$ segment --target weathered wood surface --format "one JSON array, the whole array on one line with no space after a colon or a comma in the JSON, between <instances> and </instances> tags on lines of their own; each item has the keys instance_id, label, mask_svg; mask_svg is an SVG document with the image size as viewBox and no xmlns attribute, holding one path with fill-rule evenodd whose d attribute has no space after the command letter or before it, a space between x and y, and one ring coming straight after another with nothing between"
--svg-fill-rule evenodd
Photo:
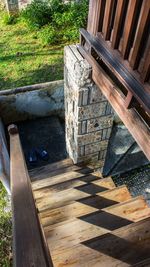
<instances>
[{"instance_id":1,"label":"weathered wood surface","mask_svg":"<svg viewBox=\"0 0 150 267\"><path fill-rule=\"evenodd\" d=\"M104 14L104 10L105 2L104 0L90 0L89 4L89 8L88 25L88 30L91 34L95 35L100 29L101 31L102 26L102 22Z\"/></svg>"},{"instance_id":2,"label":"weathered wood surface","mask_svg":"<svg viewBox=\"0 0 150 267\"><path fill-rule=\"evenodd\" d=\"M101 173L97 172L93 176L93 172L80 178L66 179L67 175L63 178L63 169L62 172L62 179L58 173L59 181L56 174L55 178L49 177L50 181L52 179L52 184L43 189L43 184L34 191L35 195L36 204L39 210L39 218L44 230L45 235L54 265L56 267L64 266L77 267L94 266L92 267L107 266L117 267L117 265L126 267L137 263L144 267L143 263L149 259L147 251L150 246L149 242L150 235L147 231L150 220L150 209L142 196L132 198L126 186L121 186L116 188L114 183L111 177L105 178L101 178ZM138 224L139 220L143 223L143 227L146 227L144 232L142 229L142 224ZM81 183L85 183L77 186L79 180L84 178ZM141 251L136 256L135 251ZM68 177L70 177L70 172L68 168ZM66 190L66 184L70 186ZM137 232L140 235L138 240ZM88 178L92 176L92 181ZM147 235L149 241L146 242ZM146 217L149 219L145 221ZM113 243L113 249L111 246Z\"/></svg>"},{"instance_id":3,"label":"weathered wood surface","mask_svg":"<svg viewBox=\"0 0 150 267\"><path fill-rule=\"evenodd\" d=\"M150 0L145 0L147 1L143 1L141 11L140 16L137 27L136 32L136 33L133 45L131 52L130 61L130 63L133 69L137 68L139 61L139 60L141 56L139 52L140 52L140 47L141 49L143 39L147 25L150 23L150 15L149 17L150 9Z\"/></svg>"},{"instance_id":4,"label":"weathered wood surface","mask_svg":"<svg viewBox=\"0 0 150 267\"><path fill-rule=\"evenodd\" d=\"M89 11L87 31L95 36L99 36L100 32L105 42L109 41L110 46L119 52L122 57L122 60L125 59L130 63L132 70L136 70L135 73L140 69L140 63L145 52L146 48L145 43L149 42L148 41L150 20L149 11L150 13L150 0L101 0L95 1L91 0L89 6ZM143 83L147 82L149 83L150 74L148 70L145 80L145 74L141 72L141 79ZM140 78L137 79L140 81Z\"/></svg>"},{"instance_id":5,"label":"weathered wood surface","mask_svg":"<svg viewBox=\"0 0 150 267\"><path fill-rule=\"evenodd\" d=\"M133 199L128 202L121 203L104 209L102 211L98 211L87 215L78 217L71 221L65 221L64 224L58 225L51 225L44 228L44 229L48 244L51 249L51 256L63 253L68 249L72 246L72 248L81 243L109 232L137 221L144 219L150 216L150 210L143 199L139 197L140 198Z\"/></svg>"},{"instance_id":6,"label":"weathered wood surface","mask_svg":"<svg viewBox=\"0 0 150 267\"><path fill-rule=\"evenodd\" d=\"M112 47L114 48L118 48L121 35L121 31L122 23L124 18L123 14L125 10L125 5L126 7L127 0L121 0L117 1L117 4L115 17L113 30L112 43Z\"/></svg>"},{"instance_id":7,"label":"weathered wood surface","mask_svg":"<svg viewBox=\"0 0 150 267\"><path fill-rule=\"evenodd\" d=\"M36 202L37 207L40 212L45 210L52 209L67 205L70 203L71 203L76 200L76 201L82 198L87 197L91 195L95 195L96 193L105 191L105 190L114 188L115 186L111 178L106 178L104 182L103 179L98 180L96 184L93 182L73 188L67 189L56 193L56 192L51 193L49 194L43 195L43 198L37 199Z\"/></svg>"},{"instance_id":8,"label":"weathered wood surface","mask_svg":"<svg viewBox=\"0 0 150 267\"><path fill-rule=\"evenodd\" d=\"M126 89L128 92L128 90L132 92L134 96L142 106L146 109L149 114L150 112L150 93L144 90L144 88L142 84L136 80L128 70L122 63L119 59L114 53L110 53L109 48L103 40L102 38L94 37L88 33L88 32L83 29L80 30L81 34L82 35L99 57L119 80L123 85Z\"/></svg>"},{"instance_id":9,"label":"weathered wood surface","mask_svg":"<svg viewBox=\"0 0 150 267\"><path fill-rule=\"evenodd\" d=\"M72 171L57 174L58 172L52 177L51 176L51 175L46 178L42 179L38 181L34 181L32 184L32 186L33 190L37 190L43 188L49 187L50 186L55 185L62 182L71 180L75 178L79 178L91 173L92 171L92 169L88 168L79 168L78 166L73 169L75 170L70 170ZM51 179L49 178L51 177Z\"/></svg>"},{"instance_id":10,"label":"weathered wood surface","mask_svg":"<svg viewBox=\"0 0 150 267\"><path fill-rule=\"evenodd\" d=\"M138 0L129 0L129 4L127 12L127 17L126 15L124 30L123 34L122 53L124 58L128 58L131 44L133 31L135 26L135 22L138 10L138 5L139 7L140 1Z\"/></svg>"},{"instance_id":11,"label":"weathered wood surface","mask_svg":"<svg viewBox=\"0 0 150 267\"><path fill-rule=\"evenodd\" d=\"M108 100L129 131L144 153L146 157L150 160L150 149L149 151L150 143L150 133L149 129L138 115L134 109L126 109L124 100L120 94L119 92L119 88L117 86L104 71L90 54L81 47L79 45L79 49L81 53L87 60L91 65L93 69L92 77L93 77L94 82L98 85L102 92Z\"/></svg>"},{"instance_id":12,"label":"weathered wood surface","mask_svg":"<svg viewBox=\"0 0 150 267\"><path fill-rule=\"evenodd\" d=\"M127 201L131 199L131 196L126 186L121 186L121 187L110 189L106 191L99 193L97 193L97 195L86 197L77 201L73 201L73 203L69 204L66 206L61 207L43 212L40 213L40 220L43 226L57 225L67 220L68 220L95 212L101 209L103 209L109 206L112 206L120 202L122 202Z\"/></svg>"},{"instance_id":13,"label":"weathered wood surface","mask_svg":"<svg viewBox=\"0 0 150 267\"><path fill-rule=\"evenodd\" d=\"M143 221L137 222L133 224L130 224L124 227L119 229L112 232L88 241L86 241L72 249L72 248L68 249L65 254L58 254L53 257L56 267L65 265L67 262L67 266L80 267L78 266L85 267L85 261L87 262L87 266L99 267L100 266L104 267L109 266L114 267L119 266L123 267L136 266L141 266L137 264L145 259L149 259L150 241L150 230L149 232L150 224L150 219L148 218Z\"/></svg>"},{"instance_id":14,"label":"weathered wood surface","mask_svg":"<svg viewBox=\"0 0 150 267\"><path fill-rule=\"evenodd\" d=\"M46 246L41 232L36 210L29 178L20 142L19 135L15 126L9 127L10 139L10 157L11 167L10 165L11 173L11 187L12 199L13 221L13 258L15 267L42 267L53 266L48 251L46 251Z\"/></svg>"},{"instance_id":15,"label":"weathered wood surface","mask_svg":"<svg viewBox=\"0 0 150 267\"><path fill-rule=\"evenodd\" d=\"M71 159L69 158L67 159L50 164L34 169L29 170L30 177L32 181L40 180L45 178L46 177L55 176L57 174L62 173L62 168L63 170L63 172L68 171L68 167L70 171L71 170L76 170L80 168L79 166L73 165L73 163Z\"/></svg>"},{"instance_id":16,"label":"weathered wood surface","mask_svg":"<svg viewBox=\"0 0 150 267\"><path fill-rule=\"evenodd\" d=\"M106 1L106 3L104 17L106 19L104 19L102 31L105 39L108 40L110 38L111 34L111 24L112 14L112 10L114 6L115 1L113 0L110 0Z\"/></svg>"},{"instance_id":17,"label":"weathered wood surface","mask_svg":"<svg viewBox=\"0 0 150 267\"><path fill-rule=\"evenodd\" d=\"M84 185L87 183L91 182L97 179L98 180L99 180L99 176L98 178L95 173L91 173L91 174L79 177L80 178L77 178L65 181L62 182L57 184L51 185L47 187L43 188L39 188L39 189L34 191L34 195L36 199L39 199L43 197L44 196L46 197L48 194L50 197L50 194L59 192L70 188L79 186Z\"/></svg>"}]
</instances>

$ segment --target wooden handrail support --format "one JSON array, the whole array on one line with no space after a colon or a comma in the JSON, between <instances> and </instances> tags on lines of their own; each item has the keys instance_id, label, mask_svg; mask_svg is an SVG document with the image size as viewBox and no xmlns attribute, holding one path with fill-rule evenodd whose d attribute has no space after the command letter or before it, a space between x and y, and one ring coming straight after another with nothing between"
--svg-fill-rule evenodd
<instances>
[{"instance_id":1,"label":"wooden handrail support","mask_svg":"<svg viewBox=\"0 0 150 267\"><path fill-rule=\"evenodd\" d=\"M18 132L17 126L13 125L9 125L8 129L10 137L10 166L11 188L12 201L13 223L13 253L14 265L12 266L19 267L52 267L53 265L44 239L38 217L29 177L21 146L20 140Z\"/></svg>"}]
</instances>

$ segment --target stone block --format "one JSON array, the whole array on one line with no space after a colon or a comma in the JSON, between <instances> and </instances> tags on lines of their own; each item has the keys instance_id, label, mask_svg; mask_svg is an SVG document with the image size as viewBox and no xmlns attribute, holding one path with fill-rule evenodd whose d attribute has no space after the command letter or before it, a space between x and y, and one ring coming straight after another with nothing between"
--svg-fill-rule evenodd
<instances>
[{"instance_id":1,"label":"stone block","mask_svg":"<svg viewBox=\"0 0 150 267\"><path fill-rule=\"evenodd\" d=\"M77 138L77 143L79 146L84 145L91 144L96 142L100 142L101 140L102 135L102 131L96 131L98 132L88 133L90 134L78 135Z\"/></svg>"},{"instance_id":2,"label":"stone block","mask_svg":"<svg viewBox=\"0 0 150 267\"><path fill-rule=\"evenodd\" d=\"M106 107L107 105L107 101L103 101L105 102L97 103L92 105L88 105L84 107L78 107L78 118L81 122L81 120L85 120L97 117L102 116L106 115L105 114Z\"/></svg>"},{"instance_id":3,"label":"stone block","mask_svg":"<svg viewBox=\"0 0 150 267\"><path fill-rule=\"evenodd\" d=\"M100 142L88 144L85 146L85 155L88 155L93 153L98 152L102 150L105 150L107 148L108 142L109 141L105 140Z\"/></svg>"},{"instance_id":4,"label":"stone block","mask_svg":"<svg viewBox=\"0 0 150 267\"><path fill-rule=\"evenodd\" d=\"M87 120L87 133L88 133L100 130L106 128L111 127L113 122L113 118L112 115L108 115L110 116L105 116L92 119Z\"/></svg>"},{"instance_id":5,"label":"stone block","mask_svg":"<svg viewBox=\"0 0 150 267\"><path fill-rule=\"evenodd\" d=\"M94 84L93 84L90 89L90 98L89 103L91 104L98 103L102 101L105 101L106 99L98 87Z\"/></svg>"}]
</instances>

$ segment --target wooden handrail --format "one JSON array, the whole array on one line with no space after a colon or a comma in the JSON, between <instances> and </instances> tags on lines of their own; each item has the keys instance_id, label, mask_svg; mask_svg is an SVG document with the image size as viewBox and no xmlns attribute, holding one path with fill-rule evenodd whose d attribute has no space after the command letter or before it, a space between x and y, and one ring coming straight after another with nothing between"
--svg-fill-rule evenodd
<instances>
[{"instance_id":1,"label":"wooden handrail","mask_svg":"<svg viewBox=\"0 0 150 267\"><path fill-rule=\"evenodd\" d=\"M12 201L13 223L13 251L14 267L52 267L53 265L47 248L46 250L46 245L41 229L34 200L30 181L24 157L22 150L19 136L17 127L14 125L9 125L8 129L10 137L10 166L11 188Z\"/></svg>"}]
</instances>

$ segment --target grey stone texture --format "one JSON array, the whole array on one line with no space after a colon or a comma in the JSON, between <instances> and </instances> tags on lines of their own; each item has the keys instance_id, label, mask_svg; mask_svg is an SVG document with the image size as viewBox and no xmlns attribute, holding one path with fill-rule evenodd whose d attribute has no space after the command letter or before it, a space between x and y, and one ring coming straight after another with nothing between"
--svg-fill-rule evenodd
<instances>
[{"instance_id":1,"label":"grey stone texture","mask_svg":"<svg viewBox=\"0 0 150 267\"><path fill-rule=\"evenodd\" d=\"M88 63L82 56L75 45L65 47L64 63L65 61L64 72L64 83L65 105L66 131L66 141L67 149L69 156L73 159L74 163L84 162L87 163L92 163L96 167L102 168L103 167L107 151L108 142L110 137L113 123L113 111L111 106L102 93L92 80L92 68Z\"/></svg>"},{"instance_id":2,"label":"grey stone texture","mask_svg":"<svg viewBox=\"0 0 150 267\"><path fill-rule=\"evenodd\" d=\"M24 8L29 4L30 4L32 0L5 0L5 5L6 3L7 11L11 14L20 12L18 11Z\"/></svg>"}]
</instances>

